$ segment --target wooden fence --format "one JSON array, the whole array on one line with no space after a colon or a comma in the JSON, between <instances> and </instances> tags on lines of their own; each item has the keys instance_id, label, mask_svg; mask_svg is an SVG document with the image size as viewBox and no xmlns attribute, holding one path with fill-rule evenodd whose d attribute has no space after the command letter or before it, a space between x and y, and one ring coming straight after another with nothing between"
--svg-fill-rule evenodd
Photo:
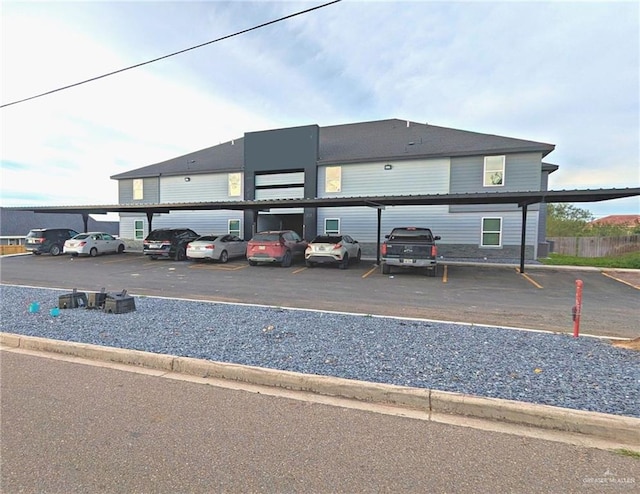
<instances>
[{"instance_id":1,"label":"wooden fence","mask_svg":"<svg viewBox=\"0 0 640 494\"><path fill-rule=\"evenodd\" d=\"M598 257L613 256L631 252L640 251L640 235L628 235L630 236L608 237L549 237L548 241L553 242L551 252L568 255L583 257Z\"/></svg>"}]
</instances>

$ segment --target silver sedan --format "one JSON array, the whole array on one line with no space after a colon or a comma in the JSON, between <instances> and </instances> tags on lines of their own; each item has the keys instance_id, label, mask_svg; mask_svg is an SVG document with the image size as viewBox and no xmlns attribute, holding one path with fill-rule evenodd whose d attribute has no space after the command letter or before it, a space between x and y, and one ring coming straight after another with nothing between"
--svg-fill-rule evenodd
<instances>
[{"instance_id":1,"label":"silver sedan","mask_svg":"<svg viewBox=\"0 0 640 494\"><path fill-rule=\"evenodd\" d=\"M224 235L208 235L202 236L191 242L187 245L186 253L187 259L214 260L225 264L230 258L243 257L246 255L247 242L234 235L228 234Z\"/></svg>"},{"instance_id":2,"label":"silver sedan","mask_svg":"<svg viewBox=\"0 0 640 494\"><path fill-rule=\"evenodd\" d=\"M63 248L63 252L73 256L86 255L94 257L100 254L113 253L123 253L125 249L125 243L121 240L108 233L102 232L90 232L86 233L81 233L65 241Z\"/></svg>"}]
</instances>

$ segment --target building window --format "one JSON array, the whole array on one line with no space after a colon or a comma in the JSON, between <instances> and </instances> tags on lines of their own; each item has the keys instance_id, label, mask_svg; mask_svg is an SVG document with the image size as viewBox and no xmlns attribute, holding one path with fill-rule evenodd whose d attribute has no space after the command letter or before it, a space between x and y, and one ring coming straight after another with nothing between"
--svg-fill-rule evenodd
<instances>
[{"instance_id":1,"label":"building window","mask_svg":"<svg viewBox=\"0 0 640 494\"><path fill-rule=\"evenodd\" d=\"M133 199L136 200L142 200L143 198L143 179L133 179Z\"/></svg>"},{"instance_id":2,"label":"building window","mask_svg":"<svg viewBox=\"0 0 640 494\"><path fill-rule=\"evenodd\" d=\"M240 197L242 189L241 185L242 185L242 173L228 173L228 197Z\"/></svg>"},{"instance_id":3,"label":"building window","mask_svg":"<svg viewBox=\"0 0 640 494\"><path fill-rule=\"evenodd\" d=\"M137 240L143 240L144 238L144 222L141 220L135 220L134 223L134 239Z\"/></svg>"},{"instance_id":4,"label":"building window","mask_svg":"<svg viewBox=\"0 0 640 494\"><path fill-rule=\"evenodd\" d=\"M342 167L338 166L325 167L325 192L330 193L335 193L341 191L341 168Z\"/></svg>"},{"instance_id":5,"label":"building window","mask_svg":"<svg viewBox=\"0 0 640 494\"><path fill-rule=\"evenodd\" d=\"M502 247L502 218L482 218L482 238L481 247Z\"/></svg>"},{"instance_id":6,"label":"building window","mask_svg":"<svg viewBox=\"0 0 640 494\"><path fill-rule=\"evenodd\" d=\"M327 235L339 235L340 233L340 220L338 219L331 219L327 218L326 220L325 218L325 223L324 234Z\"/></svg>"},{"instance_id":7,"label":"building window","mask_svg":"<svg viewBox=\"0 0 640 494\"><path fill-rule=\"evenodd\" d=\"M241 232L241 221L237 219L232 219L228 220L228 233L232 235L235 235L239 237L242 237Z\"/></svg>"},{"instance_id":8,"label":"building window","mask_svg":"<svg viewBox=\"0 0 640 494\"><path fill-rule=\"evenodd\" d=\"M484 158L484 186L487 187L504 186L505 159L505 156L488 156Z\"/></svg>"}]
</instances>

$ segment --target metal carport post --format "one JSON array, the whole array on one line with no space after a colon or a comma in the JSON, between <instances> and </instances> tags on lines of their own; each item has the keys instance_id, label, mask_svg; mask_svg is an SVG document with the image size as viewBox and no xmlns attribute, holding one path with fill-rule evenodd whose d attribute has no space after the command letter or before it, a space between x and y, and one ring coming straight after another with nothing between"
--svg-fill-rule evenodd
<instances>
[{"instance_id":1,"label":"metal carport post","mask_svg":"<svg viewBox=\"0 0 640 494\"><path fill-rule=\"evenodd\" d=\"M525 245L526 239L526 225L527 207L527 203L521 204L522 212L521 242L520 259L520 273L524 273L525 257L526 243Z\"/></svg>"}]
</instances>

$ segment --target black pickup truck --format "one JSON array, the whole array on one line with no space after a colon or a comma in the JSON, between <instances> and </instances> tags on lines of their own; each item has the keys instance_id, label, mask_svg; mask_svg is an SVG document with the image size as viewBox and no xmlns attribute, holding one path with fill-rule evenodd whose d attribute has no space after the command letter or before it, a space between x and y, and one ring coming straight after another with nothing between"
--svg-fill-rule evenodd
<instances>
[{"instance_id":1,"label":"black pickup truck","mask_svg":"<svg viewBox=\"0 0 640 494\"><path fill-rule=\"evenodd\" d=\"M385 240L381 247L381 254L382 258L381 269L383 274L390 274L392 267L405 268L422 268L428 276L436 276L437 268L437 247L435 241L440 240L441 236L434 236L429 228L415 227L397 227L392 230L390 234L385 235Z\"/></svg>"}]
</instances>

